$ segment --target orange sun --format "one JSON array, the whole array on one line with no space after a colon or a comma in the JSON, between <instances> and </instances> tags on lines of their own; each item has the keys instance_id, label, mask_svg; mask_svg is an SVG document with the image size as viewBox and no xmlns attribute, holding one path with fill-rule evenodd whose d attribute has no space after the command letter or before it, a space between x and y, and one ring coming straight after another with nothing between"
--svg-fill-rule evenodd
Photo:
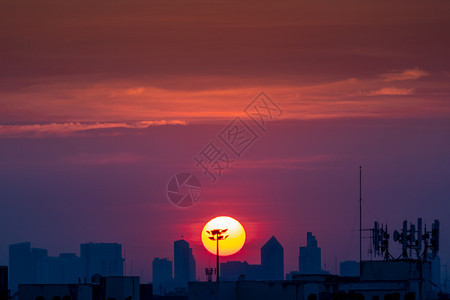
<instances>
[{"instance_id":1,"label":"orange sun","mask_svg":"<svg viewBox=\"0 0 450 300\"><path fill-rule=\"evenodd\" d=\"M219 256L226 256L234 254L238 252L244 245L246 236L245 231L242 225L236 220L230 217L226 216L219 216L209 221L204 227L202 231L201 236L202 242L205 248L212 254L216 255L216 250L217 242L210 239L211 235L211 231L219 229L223 230L227 229L227 231L222 234L225 239L219 241Z\"/></svg>"}]
</instances>

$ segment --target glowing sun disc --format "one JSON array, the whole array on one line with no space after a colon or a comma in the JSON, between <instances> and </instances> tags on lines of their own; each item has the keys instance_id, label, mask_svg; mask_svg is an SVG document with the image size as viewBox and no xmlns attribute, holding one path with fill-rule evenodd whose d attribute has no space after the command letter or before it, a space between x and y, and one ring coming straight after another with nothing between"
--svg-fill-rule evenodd
<instances>
[{"instance_id":1,"label":"glowing sun disc","mask_svg":"<svg viewBox=\"0 0 450 300\"><path fill-rule=\"evenodd\" d=\"M209 221L204 227L202 231L201 236L202 242L205 248L211 253L216 255L216 250L217 242L210 239L211 235L207 231L211 232L211 230L220 229L229 229L222 236L229 236L225 239L219 241L219 256L228 256L237 253L243 246L245 242L246 237L244 228L238 221L233 218L226 216L219 216Z\"/></svg>"}]
</instances>

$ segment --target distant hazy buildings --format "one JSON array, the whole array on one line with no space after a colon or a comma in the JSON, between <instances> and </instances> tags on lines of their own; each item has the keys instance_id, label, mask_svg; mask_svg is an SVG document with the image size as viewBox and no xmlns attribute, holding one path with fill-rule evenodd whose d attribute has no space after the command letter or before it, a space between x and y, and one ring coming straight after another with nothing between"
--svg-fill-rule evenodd
<instances>
[{"instance_id":1,"label":"distant hazy buildings","mask_svg":"<svg viewBox=\"0 0 450 300\"><path fill-rule=\"evenodd\" d=\"M307 243L306 247L299 247L299 274L322 274L323 272L321 268L321 249L318 245L315 236L311 232L307 232Z\"/></svg>"},{"instance_id":2,"label":"distant hazy buildings","mask_svg":"<svg viewBox=\"0 0 450 300\"><path fill-rule=\"evenodd\" d=\"M76 282L82 273L81 262L81 258L74 253L61 253L58 258L59 264L58 262L57 266L61 273L60 272L61 283Z\"/></svg>"},{"instance_id":3,"label":"distant hazy buildings","mask_svg":"<svg viewBox=\"0 0 450 300\"><path fill-rule=\"evenodd\" d=\"M222 281L235 281L239 279L246 280L261 280L262 276L262 272L261 265L255 265L249 264L245 260L244 262L236 261L228 261L220 264L220 277Z\"/></svg>"},{"instance_id":4,"label":"distant hazy buildings","mask_svg":"<svg viewBox=\"0 0 450 300\"><path fill-rule=\"evenodd\" d=\"M171 295L186 296L188 283L196 280L196 261L193 254L192 248L189 247L189 243L183 239L174 241L173 256L174 257L173 262L167 258L154 258L152 263L153 287L153 293L156 295Z\"/></svg>"},{"instance_id":5,"label":"distant hazy buildings","mask_svg":"<svg viewBox=\"0 0 450 300\"><path fill-rule=\"evenodd\" d=\"M172 273L173 266L172 261L166 258L154 258L152 265L153 285L153 289L154 293L160 295L164 295L168 289L170 285L173 278L173 271Z\"/></svg>"},{"instance_id":6,"label":"distant hazy buildings","mask_svg":"<svg viewBox=\"0 0 450 300\"><path fill-rule=\"evenodd\" d=\"M39 258L35 250L33 256L32 253L31 245L29 242L14 244L9 246L9 285L12 290L17 290L18 283L36 283L38 278L37 273L37 267L38 261L35 260Z\"/></svg>"},{"instance_id":7,"label":"distant hazy buildings","mask_svg":"<svg viewBox=\"0 0 450 300\"><path fill-rule=\"evenodd\" d=\"M340 276L343 277L358 277L360 274L360 264L356 261L344 261L340 263Z\"/></svg>"},{"instance_id":8,"label":"distant hazy buildings","mask_svg":"<svg viewBox=\"0 0 450 300\"><path fill-rule=\"evenodd\" d=\"M123 264L124 260L122 257L122 248L121 244L115 243L88 243L80 245L80 250L83 274L88 280L95 274L99 274L103 276L123 276Z\"/></svg>"},{"instance_id":9,"label":"distant hazy buildings","mask_svg":"<svg viewBox=\"0 0 450 300\"><path fill-rule=\"evenodd\" d=\"M17 291L17 285L21 283L27 283L31 284L36 283L74 283L82 276L80 258L74 253L66 253L62 254L58 257L49 257L47 249L34 248L28 243L22 243L10 245L9 250L10 288Z\"/></svg>"},{"instance_id":10,"label":"distant hazy buildings","mask_svg":"<svg viewBox=\"0 0 450 300\"><path fill-rule=\"evenodd\" d=\"M74 253L63 253L57 257L53 257L43 256L39 258L39 262L37 266L37 273L38 275L36 283L45 283L49 282L54 283L73 283L77 282L80 277L82 277L80 258Z\"/></svg>"},{"instance_id":11,"label":"distant hazy buildings","mask_svg":"<svg viewBox=\"0 0 450 300\"><path fill-rule=\"evenodd\" d=\"M70 283L75 283L81 280L90 281L93 274L99 274L103 276L123 276L123 259L121 253L121 245L116 243L97 243L82 244L80 248L81 252L81 258L74 253L63 253L56 257L49 257L47 249L32 248L29 242L25 243L14 244L9 246L9 286L11 290L16 291L19 284L38 284L51 283L55 284Z\"/></svg>"},{"instance_id":12,"label":"distant hazy buildings","mask_svg":"<svg viewBox=\"0 0 450 300\"><path fill-rule=\"evenodd\" d=\"M235 281L239 279L244 280L284 280L284 248L273 235L261 248L261 265L256 265L248 264L245 260L244 262L236 261L230 261L220 264L220 276L223 281Z\"/></svg>"},{"instance_id":13,"label":"distant hazy buildings","mask_svg":"<svg viewBox=\"0 0 450 300\"><path fill-rule=\"evenodd\" d=\"M261 249L261 264L262 274L263 280L284 280L284 248L273 235L263 246Z\"/></svg>"},{"instance_id":14,"label":"distant hazy buildings","mask_svg":"<svg viewBox=\"0 0 450 300\"><path fill-rule=\"evenodd\" d=\"M175 281L187 286L187 281L195 281L196 277L196 262L192 252L192 248L189 247L189 243L183 239L174 242L174 275Z\"/></svg>"}]
</instances>

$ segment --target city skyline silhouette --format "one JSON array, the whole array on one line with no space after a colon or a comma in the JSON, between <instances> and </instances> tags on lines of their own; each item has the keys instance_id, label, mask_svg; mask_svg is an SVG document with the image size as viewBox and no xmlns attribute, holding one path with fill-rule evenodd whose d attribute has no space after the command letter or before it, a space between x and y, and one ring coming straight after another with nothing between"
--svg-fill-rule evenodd
<instances>
[{"instance_id":1,"label":"city skyline silhouette","mask_svg":"<svg viewBox=\"0 0 450 300\"><path fill-rule=\"evenodd\" d=\"M124 182L120 171L124 170L121 162L81 164L68 173L58 168L49 170L51 177L33 177L23 182L29 189L15 189L7 194L11 205L30 201L37 209L12 207L12 211L4 217L5 222L16 222L10 217L26 214L30 217L22 220L19 231L9 230L4 232L5 239L0 254L1 265L6 265L8 261L7 248L9 244L30 240L35 246L48 248L51 255L74 251L80 243L88 241L115 241L125 245L129 272L132 260L136 276L144 270L144 278L151 279L151 257L160 257L169 252L171 242L182 236L189 240L195 252L201 254L198 265L206 268L209 264L208 253L204 250L200 240L201 229L209 219L218 215L230 215L239 220L247 231L247 240L243 249L232 258L254 264L259 261L247 257L259 257L260 242L275 235L285 248L286 269L294 270L298 265L296 247L307 242L302 232L312 231L320 238L322 248L327 249L323 259L332 265L336 257L340 260L358 260L358 164L351 168L345 163L336 161L336 170L328 169L321 171L297 171L309 165L322 168L331 164L332 158L310 156L309 161L280 161L275 169L266 167L264 158L268 150L279 152L270 140L288 144L290 139L286 134L297 127L296 121L289 125L272 126L268 136L252 149L253 160L242 161L241 167L237 166L218 182L206 188L201 199L196 206L184 210L171 206L165 195L166 182L173 173L161 165L156 169L140 164L131 163L127 170L138 169L130 180ZM399 147L399 153L410 153L404 159L397 160L397 164L418 166L406 175L401 167L391 166L390 160L372 158L363 167L363 211L365 215L362 228L369 228L374 219L398 229L404 219L415 219L420 216L426 220L441 219L443 230L442 249L448 249L448 241L445 237L446 220L445 209L437 210L433 207L446 207L445 192L438 196L444 190L445 166L440 164L442 155L433 155L428 161L419 158L430 143L442 143L442 139L432 133L439 123L429 126L421 135L430 141L427 145L411 140L407 143L396 141L397 134L402 130L391 120L390 133L375 127L372 137L363 134L368 127L352 127L353 136L361 139L357 142L368 151L375 145L370 141L374 136L389 138L393 146L377 145L380 157L392 155L390 147ZM315 144L301 144L302 152L309 153L318 149L327 149L339 135L343 139L349 132L350 121L333 121L333 125L340 124L339 128L328 132L317 120L314 128L309 126L311 131L325 130L323 138ZM192 144L200 145L219 130L222 125L212 126ZM155 172L153 186L157 197L151 198L147 179L141 175L150 171ZM201 126L175 127L168 128L175 132L188 132L194 137ZM81 206L80 184L87 190L84 194L89 200L89 208L94 205L96 213ZM44 210L38 215L40 201L54 201L50 199L58 199L51 210ZM175 163L190 165L190 155L200 148L195 146L184 157L176 158ZM109 146L108 137L95 138L95 144L102 144L105 151ZM10 182L2 191L3 195L14 186L11 182L15 178L8 175L3 184ZM164 233L158 230L162 215L168 224ZM148 239L137 239L132 230L148 236ZM96 184L92 186L90 177L85 168L91 169ZM246 179L253 174L257 165L259 176L253 178L251 182ZM69 176L77 179L76 186L71 187L72 180L66 181ZM348 144L343 153L348 153L356 144ZM154 209L163 211L148 220ZM40 140L30 139L28 149ZM98 193L105 196L93 199L89 195ZM422 177L422 170L429 170L427 178ZM121 185L110 186L115 180L120 180ZM445 148L436 147L434 151L445 152ZM40 191L31 195L25 194L30 190ZM127 202L133 192L133 205ZM285 228L283 220L288 220L289 230ZM220 210L216 207L221 203L227 203ZM135 142L142 139L140 135L134 137ZM72 190L75 194L68 195L66 189ZM65 236L63 245L57 240ZM369 258L368 253L364 252L362 258ZM46 154L43 144L40 153ZM92 214L97 217L86 217L86 213ZM444 250L443 264L447 261ZM127 139L120 135L114 139ZM307 130L299 133L308 136ZM293 154L300 149L291 149ZM155 244L152 240L164 241ZM162 131L161 127L151 131ZM334 213L340 210L344 215ZM288 231L294 229L294 236ZM283 180L273 180L282 176ZM128 220L123 223L115 220ZM185 139L185 145L191 144Z\"/></svg>"},{"instance_id":2,"label":"city skyline silhouette","mask_svg":"<svg viewBox=\"0 0 450 300\"><path fill-rule=\"evenodd\" d=\"M311 232L307 232L307 244L299 247L298 270L285 270L284 249L274 235L261 246L260 264L250 264L246 261L221 260L220 267L221 286L217 275L215 282L212 275L219 273L217 268L205 268L206 281L198 277L195 254L187 241L182 238L173 242L173 259L154 257L152 265L153 278L149 285L141 282L143 276L126 276L126 261L122 256L122 245L117 243L88 243L80 244L80 258L74 253L62 253L57 257L48 256L47 249L31 247L29 242L9 245L9 266L1 269L1 296L6 298L5 282L8 286L8 279L4 280L9 275L9 294L20 299L28 299L29 295L47 295L64 294L64 299L78 298L85 299L106 299L107 295L132 295L130 299L152 299L152 294L175 299L209 299L208 292L222 297L234 289L239 289L246 299L269 299L281 293L274 286L281 284L284 291L280 294L287 299L292 299L293 287L297 292L301 286L302 293L309 293L307 298L317 297L318 293L305 290L304 285L314 285L321 290L320 297L324 299L363 297L382 293L384 299L397 298L404 295L405 299L413 299L417 296L421 299L434 299L447 290L447 274L442 272L439 253L440 245L440 222L436 219L429 228L420 217L416 223L405 220L401 229L389 233L387 224L381 224L376 221L370 230L363 229L370 232L371 245L369 250L370 258L362 261L339 261L339 272L336 258L334 273L322 268L322 257L317 238ZM366 292L364 287L362 293L346 292L346 287L360 283L362 287L372 285ZM403 246L399 256L392 247L396 242ZM395 288L392 284L401 285L406 279L409 283L409 288ZM419 282L420 288L414 288L414 282ZM236 287L239 282L246 283L240 288ZM218 232L227 232L229 229L217 229ZM269 288L266 294L259 290ZM140 286L139 291L134 290L136 285ZM328 283L322 286L323 279Z\"/></svg>"}]
</instances>

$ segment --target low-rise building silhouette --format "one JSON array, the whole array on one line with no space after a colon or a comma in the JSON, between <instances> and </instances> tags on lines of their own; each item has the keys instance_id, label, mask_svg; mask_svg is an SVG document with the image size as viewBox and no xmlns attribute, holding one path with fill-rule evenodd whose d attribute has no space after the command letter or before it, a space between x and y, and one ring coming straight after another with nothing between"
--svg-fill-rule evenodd
<instances>
[{"instance_id":1,"label":"low-rise building silhouette","mask_svg":"<svg viewBox=\"0 0 450 300\"><path fill-rule=\"evenodd\" d=\"M53 299L70 300L74 299L85 300L108 300L112 299L119 300L144 300L151 299L151 285L140 285L140 281L139 277L131 276L126 277L122 276L103 277L99 276L96 281L91 283L55 284L19 284L18 300ZM141 297L141 290L143 291L146 298Z\"/></svg>"},{"instance_id":2,"label":"low-rise building silhouette","mask_svg":"<svg viewBox=\"0 0 450 300\"><path fill-rule=\"evenodd\" d=\"M340 273L339 273L341 277L356 277L360 275L360 265L358 262L354 261L344 261L340 263Z\"/></svg>"},{"instance_id":3,"label":"low-rise building silhouette","mask_svg":"<svg viewBox=\"0 0 450 300\"><path fill-rule=\"evenodd\" d=\"M418 299L438 299L432 288L432 270L430 261L391 261L362 261L362 273L360 277L341 277L336 275L322 274L301 274L293 275L292 280L280 281L267 280L261 281L251 281L247 280L212 282L189 282L189 300L210 300L213 294L215 299L236 300L240 299L253 300L269 300L276 299L291 300L306 299L310 300L317 299L325 300L342 299L403 299L407 300Z\"/></svg>"}]
</instances>

